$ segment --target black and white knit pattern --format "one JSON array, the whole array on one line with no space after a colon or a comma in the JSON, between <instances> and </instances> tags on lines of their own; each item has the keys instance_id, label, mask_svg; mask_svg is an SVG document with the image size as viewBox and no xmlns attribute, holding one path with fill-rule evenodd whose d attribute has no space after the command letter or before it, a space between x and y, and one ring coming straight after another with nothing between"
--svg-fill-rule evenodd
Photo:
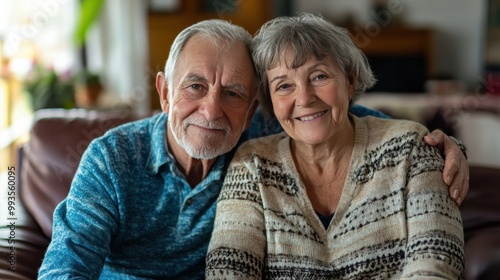
<instances>
[{"instance_id":1,"label":"black and white knit pattern","mask_svg":"<svg viewBox=\"0 0 500 280\"><path fill-rule=\"evenodd\" d=\"M462 225L458 208L450 199L442 179L443 160L438 150L427 145L422 140L427 130L414 122L385 120L369 117L355 120L355 143L348 175L335 216L326 231L313 210L304 186L295 168L290 151L290 139L284 134L253 140L242 146L236 155L228 171L218 204L216 220L207 258L206 279L396 279L416 277L422 279L442 278L449 279L460 279L463 273L464 263Z\"/></svg>"}]
</instances>

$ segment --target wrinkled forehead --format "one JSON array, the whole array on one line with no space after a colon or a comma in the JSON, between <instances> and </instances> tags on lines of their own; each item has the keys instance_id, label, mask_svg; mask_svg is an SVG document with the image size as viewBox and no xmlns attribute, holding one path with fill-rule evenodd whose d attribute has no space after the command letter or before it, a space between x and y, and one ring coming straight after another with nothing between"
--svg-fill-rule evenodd
<instances>
[{"instance_id":1,"label":"wrinkled forehead","mask_svg":"<svg viewBox=\"0 0 500 280\"><path fill-rule=\"evenodd\" d=\"M269 70L279 66L284 66L289 69L295 69L303 65L308 61L313 60L321 60L328 56L334 56L331 52L315 48L310 45L304 44L300 42L284 42L281 47L276 47L269 62L267 66L267 70Z\"/></svg>"},{"instance_id":2,"label":"wrinkled forehead","mask_svg":"<svg viewBox=\"0 0 500 280\"><path fill-rule=\"evenodd\" d=\"M181 76L204 77L205 80L213 82L217 79L221 79L222 84L238 84L245 88L246 91L253 92L255 80L255 69L249 52L246 46L243 42L233 42L229 48L223 48L211 39L204 36L193 36L186 44L176 66L176 70L173 76Z\"/></svg>"},{"instance_id":3,"label":"wrinkled forehead","mask_svg":"<svg viewBox=\"0 0 500 280\"><path fill-rule=\"evenodd\" d=\"M302 66L307 62L313 60L319 61L324 59L326 57L331 55L333 59L333 54L327 52L321 51L314 49L310 49L306 47L297 46L297 44L288 43L281 49L277 48L272 56L268 65L267 66L267 70L282 66L291 69L295 69Z\"/></svg>"}]
</instances>

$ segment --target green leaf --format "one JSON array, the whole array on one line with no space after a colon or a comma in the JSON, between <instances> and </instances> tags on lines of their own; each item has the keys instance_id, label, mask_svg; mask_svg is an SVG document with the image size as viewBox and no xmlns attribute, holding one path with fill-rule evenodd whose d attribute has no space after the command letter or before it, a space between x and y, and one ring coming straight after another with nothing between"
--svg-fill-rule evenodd
<instances>
[{"instance_id":1,"label":"green leaf","mask_svg":"<svg viewBox=\"0 0 500 280\"><path fill-rule=\"evenodd\" d=\"M85 41L86 35L90 27L96 20L100 14L100 12L104 3L104 0L82 0L80 5L80 9L77 23L74 35L74 39L75 43L78 47L82 45Z\"/></svg>"}]
</instances>

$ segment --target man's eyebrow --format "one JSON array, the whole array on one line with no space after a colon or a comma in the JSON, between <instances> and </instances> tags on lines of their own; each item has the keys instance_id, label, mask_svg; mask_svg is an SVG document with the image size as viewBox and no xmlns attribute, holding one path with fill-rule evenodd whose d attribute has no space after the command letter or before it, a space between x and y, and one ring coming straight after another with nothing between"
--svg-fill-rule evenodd
<instances>
[{"instance_id":1,"label":"man's eyebrow","mask_svg":"<svg viewBox=\"0 0 500 280\"><path fill-rule=\"evenodd\" d=\"M231 84L224 85L223 88L227 90L233 90L240 93L244 93L246 94L248 92L244 86L240 84L236 83L229 83Z\"/></svg>"},{"instance_id":2,"label":"man's eyebrow","mask_svg":"<svg viewBox=\"0 0 500 280\"><path fill-rule=\"evenodd\" d=\"M207 79L199 75L195 74L188 74L184 79L185 82L208 82Z\"/></svg>"},{"instance_id":3,"label":"man's eyebrow","mask_svg":"<svg viewBox=\"0 0 500 280\"><path fill-rule=\"evenodd\" d=\"M225 90L230 90L235 91L242 94L249 94L246 88L242 84L236 83L230 83L221 87ZM207 79L197 74L189 74L184 78L183 82L201 82L208 83Z\"/></svg>"}]
</instances>

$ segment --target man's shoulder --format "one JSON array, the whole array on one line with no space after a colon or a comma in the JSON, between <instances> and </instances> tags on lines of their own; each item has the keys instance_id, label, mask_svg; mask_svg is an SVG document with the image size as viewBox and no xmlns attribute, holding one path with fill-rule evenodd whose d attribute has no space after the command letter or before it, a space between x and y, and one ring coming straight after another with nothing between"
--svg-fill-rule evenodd
<instances>
[{"instance_id":1,"label":"man's shoulder","mask_svg":"<svg viewBox=\"0 0 500 280\"><path fill-rule=\"evenodd\" d=\"M156 130L162 130L162 125L165 126L166 116L163 114L159 114L122 124L109 130L102 136L93 140L94 144L97 144L107 146L130 148L137 146L149 145L154 136L154 134L159 132Z\"/></svg>"},{"instance_id":2,"label":"man's shoulder","mask_svg":"<svg viewBox=\"0 0 500 280\"><path fill-rule=\"evenodd\" d=\"M107 131L102 137L120 137L132 135L150 134L154 129L158 122L161 122L162 118L166 118L167 117L161 114L157 114L152 116L122 124Z\"/></svg>"},{"instance_id":3,"label":"man's shoulder","mask_svg":"<svg viewBox=\"0 0 500 280\"><path fill-rule=\"evenodd\" d=\"M109 130L105 135L128 134L140 133L146 130L150 129L160 120L167 117L161 113L155 115L140 119L122 124L116 127Z\"/></svg>"},{"instance_id":4,"label":"man's shoulder","mask_svg":"<svg viewBox=\"0 0 500 280\"><path fill-rule=\"evenodd\" d=\"M249 128L245 132L243 136L244 140L257 138L274 134L284 131L276 118L272 118L265 116L261 109L262 108L257 108L256 112L255 112L253 117Z\"/></svg>"},{"instance_id":5,"label":"man's shoulder","mask_svg":"<svg viewBox=\"0 0 500 280\"><path fill-rule=\"evenodd\" d=\"M104 135L93 140L83 154L80 164L82 169L101 169L108 168L107 170L113 170L113 174L120 174L125 177L131 174L131 169L135 172L142 172L149 162L153 150L158 147L164 147L164 137L155 137L162 133L157 130L162 130L161 127L166 116L156 115L121 125L107 131Z\"/></svg>"},{"instance_id":6,"label":"man's shoulder","mask_svg":"<svg viewBox=\"0 0 500 280\"><path fill-rule=\"evenodd\" d=\"M381 118L388 118L390 117L381 112L367 107L361 106L363 105L354 104L354 105L350 107L349 111L350 113L359 117L371 116Z\"/></svg>"}]
</instances>

